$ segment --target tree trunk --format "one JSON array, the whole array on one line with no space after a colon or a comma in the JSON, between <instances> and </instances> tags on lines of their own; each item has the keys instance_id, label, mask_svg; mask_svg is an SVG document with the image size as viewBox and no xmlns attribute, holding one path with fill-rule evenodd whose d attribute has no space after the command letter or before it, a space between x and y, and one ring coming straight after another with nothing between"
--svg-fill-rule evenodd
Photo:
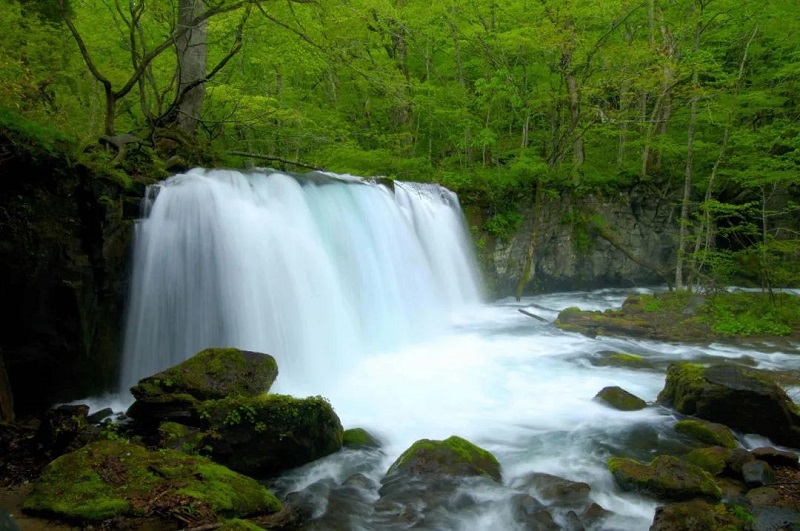
<instances>
[{"instance_id":1,"label":"tree trunk","mask_svg":"<svg viewBox=\"0 0 800 531\"><path fill-rule=\"evenodd\" d=\"M0 421L13 422L15 419L14 412L13 397L8 377L5 368L2 354L0 351Z\"/></svg>"},{"instance_id":2,"label":"tree trunk","mask_svg":"<svg viewBox=\"0 0 800 531\"><path fill-rule=\"evenodd\" d=\"M204 20L195 26L191 26L193 20L205 11L205 0L180 0L179 6L178 29L189 28L178 35L176 41L178 88L177 116L176 121L179 128L187 134L192 134L197 126L205 95L205 84L197 82L206 78L207 64L206 21Z\"/></svg>"}]
</instances>

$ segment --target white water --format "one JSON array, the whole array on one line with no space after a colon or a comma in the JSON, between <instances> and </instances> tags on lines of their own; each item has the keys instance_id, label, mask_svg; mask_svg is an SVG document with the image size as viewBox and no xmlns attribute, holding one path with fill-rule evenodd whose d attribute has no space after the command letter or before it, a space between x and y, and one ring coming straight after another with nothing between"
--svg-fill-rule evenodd
<instances>
[{"instance_id":1,"label":"white water","mask_svg":"<svg viewBox=\"0 0 800 531\"><path fill-rule=\"evenodd\" d=\"M650 459L657 451L669 453L685 443L671 428L675 420L669 411L654 406L638 412L618 412L591 400L602 387L616 384L652 403L663 386L666 366L673 360L720 357L769 369L800 370L800 356L785 351L766 353L724 346L699 347L616 339L591 339L563 332L519 313L517 309L532 302L558 310L572 305L594 310L620 306L626 292L612 290L555 295L479 306L479 287L455 196L442 188L397 183L395 195L382 186L362 184L300 185L294 178L196 170L165 182L139 229L126 340L123 385L171 365L210 345L228 345L271 353L279 362L278 390L300 396L321 394L329 398L346 428L364 426L386 442L381 452L345 450L283 476L272 486L283 494L323 482L337 484L359 471L378 482L392 461L415 440L460 435L492 451L502 463L505 488L463 487L484 504L440 515L434 529L517 529L509 504L516 482L528 472L545 472L591 484L591 499L614 513L601 529L648 529L656 502L617 490L605 464L611 454ZM640 354L654 364L652 371L593 366L604 350ZM372 511L355 503L347 509L352 529L381 529ZM741 437L745 445L764 441ZM376 489L363 494L374 502Z\"/></svg>"}]
</instances>

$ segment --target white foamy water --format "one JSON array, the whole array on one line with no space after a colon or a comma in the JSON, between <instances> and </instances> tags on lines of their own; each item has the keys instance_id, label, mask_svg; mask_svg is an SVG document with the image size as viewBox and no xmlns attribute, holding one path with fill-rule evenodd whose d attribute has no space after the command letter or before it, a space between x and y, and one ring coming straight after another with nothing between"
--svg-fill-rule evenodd
<instances>
[{"instance_id":1,"label":"white foamy water","mask_svg":"<svg viewBox=\"0 0 800 531\"><path fill-rule=\"evenodd\" d=\"M346 428L365 427L385 441L381 452L346 450L286 474L271 485L281 494L301 490L329 492L356 472L378 482L396 457L416 440L461 436L495 453L503 469L503 486L465 483L462 489L474 502L441 508L426 529L522 529L511 508L521 478L531 472L544 472L591 484L590 499L613 513L592 529L649 529L657 502L618 490L605 464L615 454L649 460L657 454L684 451L685 440L671 429L675 419L670 411L654 406L638 412L620 412L600 405L592 399L603 387L617 385L652 403L663 386L666 368L671 361L720 358L768 369L800 370L800 356L779 350L769 353L727 346L701 347L608 338L592 339L564 332L516 311L533 303L556 311L571 306L600 310L619 306L631 290L559 294L480 305L480 285L456 195L438 186L396 183L395 190L349 178L347 184L331 177L304 180L277 173L194 170L163 182L138 228L125 343L122 388L210 346L231 346L273 354L280 368L276 390L298 396L321 395L328 397ZM320 528L383 529L388 527L370 504L338 500L347 523ZM652 362L653 369L639 370L594 365L609 350L637 354ZM376 501L377 488L364 487L363 498ZM323 515L330 501L320 494L317 515ZM531 311L553 320L557 312L528 307ZM563 522L564 511L553 509L557 521ZM742 436L744 446L760 441Z\"/></svg>"}]
</instances>

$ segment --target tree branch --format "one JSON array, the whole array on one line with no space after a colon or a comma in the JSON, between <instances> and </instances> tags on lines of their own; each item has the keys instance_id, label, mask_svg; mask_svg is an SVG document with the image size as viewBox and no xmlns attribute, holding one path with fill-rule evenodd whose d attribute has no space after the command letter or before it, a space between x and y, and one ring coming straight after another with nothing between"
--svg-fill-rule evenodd
<instances>
[{"instance_id":1,"label":"tree branch","mask_svg":"<svg viewBox=\"0 0 800 531\"><path fill-rule=\"evenodd\" d=\"M277 157L255 153L251 153L239 151L228 151L228 154L245 158L252 158L279 162L317 171L324 171L324 169L297 161L293 161Z\"/></svg>"}]
</instances>

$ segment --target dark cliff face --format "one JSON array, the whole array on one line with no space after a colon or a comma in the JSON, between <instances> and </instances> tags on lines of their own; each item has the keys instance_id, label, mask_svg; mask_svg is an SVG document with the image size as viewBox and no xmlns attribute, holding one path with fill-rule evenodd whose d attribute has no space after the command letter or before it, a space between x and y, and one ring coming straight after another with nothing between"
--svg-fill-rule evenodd
<instances>
[{"instance_id":1,"label":"dark cliff face","mask_svg":"<svg viewBox=\"0 0 800 531\"><path fill-rule=\"evenodd\" d=\"M126 286L128 255L134 219L138 211L136 195L112 179L71 161L66 149L39 149L34 142L23 142L10 131L0 129L0 262L0 296L4 309L0 325L0 346L14 398L17 416L42 410L56 402L80 398L109 389L115 383L120 335L120 326Z\"/></svg>"},{"instance_id":2,"label":"dark cliff face","mask_svg":"<svg viewBox=\"0 0 800 531\"><path fill-rule=\"evenodd\" d=\"M513 236L506 241L490 241L484 251L484 269L498 297L514 295L526 266L528 247L535 230L529 278L523 288L523 294L603 288L666 284L666 279L656 271L668 272L674 265L677 236L677 229L671 200L643 196L633 192L624 192L610 198L592 196L577 198L564 194L558 197L548 197L542 200L538 210L532 205L524 211L525 219Z\"/></svg>"}]
</instances>

